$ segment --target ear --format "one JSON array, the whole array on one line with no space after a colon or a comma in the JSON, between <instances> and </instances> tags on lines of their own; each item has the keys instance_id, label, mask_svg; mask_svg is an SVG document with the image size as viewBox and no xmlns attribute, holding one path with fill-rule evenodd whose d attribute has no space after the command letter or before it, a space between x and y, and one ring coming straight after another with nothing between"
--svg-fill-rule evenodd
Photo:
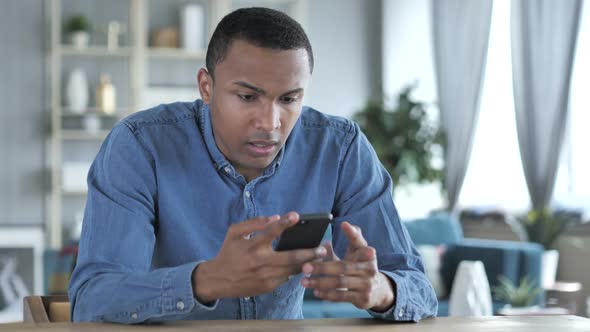
<instances>
[{"instance_id":1,"label":"ear","mask_svg":"<svg viewBox=\"0 0 590 332\"><path fill-rule=\"evenodd\" d=\"M197 81L200 94L202 99L205 104L210 104L212 98L213 86L213 79L212 77L205 68L201 68L198 73L197 77Z\"/></svg>"}]
</instances>

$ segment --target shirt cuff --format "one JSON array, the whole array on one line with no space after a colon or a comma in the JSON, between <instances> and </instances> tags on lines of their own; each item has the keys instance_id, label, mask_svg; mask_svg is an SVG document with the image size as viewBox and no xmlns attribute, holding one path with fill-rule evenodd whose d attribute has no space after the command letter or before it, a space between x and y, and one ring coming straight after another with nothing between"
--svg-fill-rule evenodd
<instances>
[{"instance_id":1,"label":"shirt cuff","mask_svg":"<svg viewBox=\"0 0 590 332\"><path fill-rule=\"evenodd\" d=\"M408 300L408 293L406 284L406 279L389 271L380 270L381 273L388 277L395 286L394 303L391 308L384 312L378 312L371 310L367 310L370 315L376 318L387 320L404 321L414 321L416 322L420 319L409 309Z\"/></svg>"},{"instance_id":2,"label":"shirt cuff","mask_svg":"<svg viewBox=\"0 0 590 332\"><path fill-rule=\"evenodd\" d=\"M202 303L194 297L192 278L193 272L203 260L195 263L190 263L182 265L175 269L171 269L165 277L163 281L163 288L162 301L164 314L185 314L194 311L213 311L217 306L219 299L209 303Z\"/></svg>"},{"instance_id":3,"label":"shirt cuff","mask_svg":"<svg viewBox=\"0 0 590 332\"><path fill-rule=\"evenodd\" d=\"M161 277L154 276L153 280L157 282L159 293L157 298L147 303L138 304L133 310L128 310L112 314L101 315L95 320L132 324L147 322L156 322L173 319L181 319L194 312L215 310L219 300L206 304L204 304L198 301L194 296L192 284L192 275L194 270L202 261L190 263L175 267L156 270L155 273L162 273Z\"/></svg>"}]
</instances>

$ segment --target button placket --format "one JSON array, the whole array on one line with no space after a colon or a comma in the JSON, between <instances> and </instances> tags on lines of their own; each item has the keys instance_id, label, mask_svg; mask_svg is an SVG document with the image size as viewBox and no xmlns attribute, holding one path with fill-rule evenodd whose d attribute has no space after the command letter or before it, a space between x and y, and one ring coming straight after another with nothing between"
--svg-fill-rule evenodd
<instances>
[{"instance_id":1,"label":"button placket","mask_svg":"<svg viewBox=\"0 0 590 332\"><path fill-rule=\"evenodd\" d=\"M255 307L254 299L251 297L243 297L241 303L240 303L242 311L242 318L245 319L256 319L255 314L255 310L254 305Z\"/></svg>"}]
</instances>

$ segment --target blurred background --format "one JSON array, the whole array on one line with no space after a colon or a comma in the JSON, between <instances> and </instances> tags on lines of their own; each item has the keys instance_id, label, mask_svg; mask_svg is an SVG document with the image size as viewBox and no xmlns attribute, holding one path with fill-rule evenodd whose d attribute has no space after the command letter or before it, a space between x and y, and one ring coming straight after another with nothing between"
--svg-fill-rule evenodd
<instances>
[{"instance_id":1,"label":"blurred background","mask_svg":"<svg viewBox=\"0 0 590 332\"><path fill-rule=\"evenodd\" d=\"M498 275L508 276L516 285L527 275L545 296L541 297L532 288L528 294L540 308L564 308L569 313L586 315L586 300L590 301L590 260L586 254L590 249L590 160L588 151L590 114L590 8L587 0L549 1L487 0L100 0L0 0L0 93L3 103L0 119L0 321L19 320L23 295L64 293L74 263L87 190L85 179L91 163L111 127L118 121L131 113L163 103L194 100L199 97L195 82L198 69L204 65L207 42L217 22L234 8L264 6L282 10L298 20L307 32L314 48L315 70L304 103L326 113L351 118L360 124L395 182L394 198L402 220L408 224L415 242L426 250L434 248L434 274L445 273L456 238L449 242L429 223L443 221L461 238L541 244L534 274L522 272L523 261L512 260L514 274L488 267L508 264L499 258L485 265L490 287L499 286ZM447 290L439 294L441 301L449 298L459 259L455 256L450 275L442 278ZM555 265L547 281L542 281L541 268ZM473 250L464 260L477 260L486 255ZM506 242L485 243L504 252ZM495 292L493 302L512 303ZM558 259L547 258L547 253L558 253Z\"/></svg>"}]
</instances>

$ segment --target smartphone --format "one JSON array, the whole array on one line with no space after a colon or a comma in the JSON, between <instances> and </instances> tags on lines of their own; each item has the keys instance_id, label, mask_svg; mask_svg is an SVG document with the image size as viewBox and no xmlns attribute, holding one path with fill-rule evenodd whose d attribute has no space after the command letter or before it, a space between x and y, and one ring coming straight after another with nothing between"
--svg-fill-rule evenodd
<instances>
[{"instance_id":1,"label":"smartphone","mask_svg":"<svg viewBox=\"0 0 590 332\"><path fill-rule=\"evenodd\" d=\"M328 226L332 223L333 217L331 213L316 213L314 214L304 214L300 215L299 221L294 225L285 230L282 234L275 249L277 251L282 251L298 249L306 249L318 247L321 243L321 241Z\"/></svg>"}]
</instances>

